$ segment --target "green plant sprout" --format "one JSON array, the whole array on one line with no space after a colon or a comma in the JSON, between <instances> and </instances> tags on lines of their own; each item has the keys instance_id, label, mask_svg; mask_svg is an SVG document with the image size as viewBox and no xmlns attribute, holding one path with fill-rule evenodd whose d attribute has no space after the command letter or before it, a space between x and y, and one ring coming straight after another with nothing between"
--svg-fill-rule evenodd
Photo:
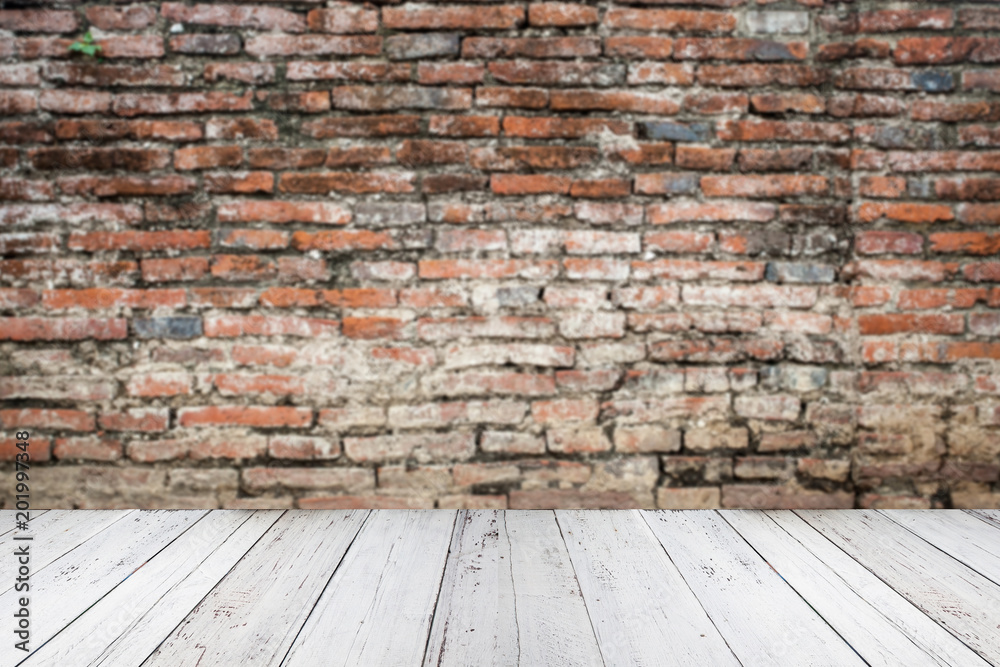
<instances>
[{"instance_id":1,"label":"green plant sprout","mask_svg":"<svg viewBox=\"0 0 1000 667\"><path fill-rule=\"evenodd\" d=\"M70 51L80 52L89 57L96 57L98 52L102 50L101 45L95 42L89 29L82 37L68 47Z\"/></svg>"}]
</instances>

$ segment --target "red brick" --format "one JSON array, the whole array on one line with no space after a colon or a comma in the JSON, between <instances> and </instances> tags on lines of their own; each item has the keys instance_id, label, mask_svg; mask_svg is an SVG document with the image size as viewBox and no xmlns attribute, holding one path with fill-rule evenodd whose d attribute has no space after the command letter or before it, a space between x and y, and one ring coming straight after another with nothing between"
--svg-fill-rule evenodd
<instances>
[{"instance_id":1,"label":"red brick","mask_svg":"<svg viewBox=\"0 0 1000 667\"><path fill-rule=\"evenodd\" d=\"M315 9L310 11L307 16L309 29L316 32L339 33L367 33L376 32L378 27L378 12L375 8L368 6L353 6L347 3L343 3L331 9Z\"/></svg>"},{"instance_id":2,"label":"red brick","mask_svg":"<svg viewBox=\"0 0 1000 667\"><path fill-rule=\"evenodd\" d=\"M746 120L748 121L725 121L719 125L718 137L725 141L785 141L831 143L840 143L848 141L851 135L849 126L839 123L822 123Z\"/></svg>"},{"instance_id":3,"label":"red brick","mask_svg":"<svg viewBox=\"0 0 1000 667\"><path fill-rule=\"evenodd\" d=\"M301 131L306 135L318 139L325 139L339 137L374 137L398 135L412 135L420 132L420 117L411 115L375 115L359 117L336 117L302 123Z\"/></svg>"},{"instance_id":4,"label":"red brick","mask_svg":"<svg viewBox=\"0 0 1000 667\"><path fill-rule=\"evenodd\" d=\"M502 107L536 109L544 108L548 105L549 93L545 89L525 87L501 87L479 86L475 92L475 105L485 107Z\"/></svg>"},{"instance_id":5,"label":"red brick","mask_svg":"<svg viewBox=\"0 0 1000 667\"><path fill-rule=\"evenodd\" d=\"M953 232L949 233L939 233L929 235L930 247L931 252L946 253L959 253L975 255L992 255L1000 251L1000 234L980 232Z\"/></svg>"},{"instance_id":6,"label":"red brick","mask_svg":"<svg viewBox=\"0 0 1000 667\"><path fill-rule=\"evenodd\" d=\"M734 162L737 150L733 148L713 148L701 146L679 145L676 150L675 161L679 168L713 171L728 171Z\"/></svg>"},{"instance_id":7,"label":"red brick","mask_svg":"<svg viewBox=\"0 0 1000 667\"><path fill-rule=\"evenodd\" d=\"M201 257L192 257L177 259L143 259L140 263L143 279L150 282L166 282L199 280L209 272L209 262L207 258Z\"/></svg>"},{"instance_id":8,"label":"red brick","mask_svg":"<svg viewBox=\"0 0 1000 667\"><path fill-rule=\"evenodd\" d=\"M693 84L695 79L694 68L688 64L648 62L630 65L627 73L626 82L630 85L639 85L660 84L665 85L688 86Z\"/></svg>"},{"instance_id":9,"label":"red brick","mask_svg":"<svg viewBox=\"0 0 1000 667\"><path fill-rule=\"evenodd\" d=\"M565 28L592 25L598 22L599 15L597 7L580 4L553 2L536 2L528 5L528 23L533 26L558 27Z\"/></svg>"},{"instance_id":10,"label":"red brick","mask_svg":"<svg viewBox=\"0 0 1000 667\"><path fill-rule=\"evenodd\" d=\"M155 22L157 14L155 8L139 5L132 5L121 8L102 6L94 6L86 8L84 13L89 23L102 30L141 30Z\"/></svg>"},{"instance_id":11,"label":"red brick","mask_svg":"<svg viewBox=\"0 0 1000 667\"><path fill-rule=\"evenodd\" d=\"M274 56L323 56L327 55L340 56L362 55L377 56L382 50L382 37L372 35L344 36L331 36L316 34L299 35L271 34L264 33L247 38L244 48L247 54L259 58Z\"/></svg>"},{"instance_id":12,"label":"red brick","mask_svg":"<svg viewBox=\"0 0 1000 667\"><path fill-rule=\"evenodd\" d=\"M631 59L669 59L673 51L674 42L671 38L655 36L610 36L604 38L604 47L605 55L615 57Z\"/></svg>"},{"instance_id":13,"label":"red brick","mask_svg":"<svg viewBox=\"0 0 1000 667\"><path fill-rule=\"evenodd\" d=\"M134 375L127 380L126 391L130 396L143 397L165 397L190 394L192 389L192 380L189 375L182 373L171 373L163 372Z\"/></svg>"},{"instance_id":14,"label":"red brick","mask_svg":"<svg viewBox=\"0 0 1000 667\"><path fill-rule=\"evenodd\" d=\"M245 426L257 428L302 428L310 425L313 417L312 409L306 408L250 406L218 406L214 407L189 407L178 410L178 424L183 427L238 426Z\"/></svg>"},{"instance_id":15,"label":"red brick","mask_svg":"<svg viewBox=\"0 0 1000 667\"><path fill-rule=\"evenodd\" d=\"M865 202L858 206L856 213L856 217L859 222L866 223L873 222L883 217L896 221L912 223L929 223L953 220L954 216L950 207L945 205L935 204L905 203L887 203Z\"/></svg>"},{"instance_id":16,"label":"red brick","mask_svg":"<svg viewBox=\"0 0 1000 667\"><path fill-rule=\"evenodd\" d=\"M246 111L252 109L252 97L250 92L240 97L232 93L216 92L207 92L203 93L178 93L166 95L129 93L116 95L111 108L117 116L131 116L151 114L166 114L199 113L209 111Z\"/></svg>"},{"instance_id":17,"label":"red brick","mask_svg":"<svg viewBox=\"0 0 1000 667\"><path fill-rule=\"evenodd\" d=\"M412 173L400 172L310 172L306 173L286 172L281 175L279 183L279 191L297 194L318 194L325 195L332 192L342 192L361 195L383 192L388 193L413 193L415 177Z\"/></svg>"},{"instance_id":18,"label":"red brick","mask_svg":"<svg viewBox=\"0 0 1000 667\"><path fill-rule=\"evenodd\" d=\"M509 136L537 139L552 138L578 138L593 134L601 134L604 130L616 134L623 135L632 133L632 123L612 119L506 116L503 120L503 133Z\"/></svg>"},{"instance_id":19,"label":"red brick","mask_svg":"<svg viewBox=\"0 0 1000 667\"><path fill-rule=\"evenodd\" d=\"M426 29L449 30L503 29L510 29L522 25L525 20L524 8L516 5L466 6L450 6L443 8L419 5L410 7L387 7L382 10L383 26L389 29L416 30Z\"/></svg>"},{"instance_id":20,"label":"red brick","mask_svg":"<svg viewBox=\"0 0 1000 667\"><path fill-rule=\"evenodd\" d=\"M93 339L98 340L119 340L127 337L127 322L123 319L78 319L72 318L56 319L33 317L6 317L0 319L3 326L0 332L0 340L15 341L58 340L69 341Z\"/></svg>"},{"instance_id":21,"label":"red brick","mask_svg":"<svg viewBox=\"0 0 1000 667\"><path fill-rule=\"evenodd\" d=\"M417 70L417 82L426 85L457 84L472 85L482 83L485 76L485 68L482 64L462 63L419 63Z\"/></svg>"},{"instance_id":22,"label":"red brick","mask_svg":"<svg viewBox=\"0 0 1000 667\"><path fill-rule=\"evenodd\" d=\"M29 441L27 452L18 445L24 441L19 441L12 437L8 438L0 437L0 461L15 461L20 455L23 461L26 452L30 456L32 462L43 462L51 460L51 445L49 439L32 436Z\"/></svg>"},{"instance_id":23,"label":"red brick","mask_svg":"<svg viewBox=\"0 0 1000 667\"><path fill-rule=\"evenodd\" d=\"M874 314L858 316L859 331L863 335L882 335L900 333L957 334L963 333L965 328L964 316L958 315L939 315Z\"/></svg>"},{"instance_id":24,"label":"red brick","mask_svg":"<svg viewBox=\"0 0 1000 667\"><path fill-rule=\"evenodd\" d=\"M131 290L107 288L93 288L78 290L46 290L43 294L43 306L48 309L82 308L87 309L118 309L123 307L147 309L162 308L182 308L186 303L186 296L184 290Z\"/></svg>"},{"instance_id":25,"label":"red brick","mask_svg":"<svg viewBox=\"0 0 1000 667\"><path fill-rule=\"evenodd\" d=\"M719 38L679 38L675 44L674 57L679 60L721 60L754 61L804 60L808 53L808 44L804 42L777 42L753 39Z\"/></svg>"},{"instance_id":26,"label":"red brick","mask_svg":"<svg viewBox=\"0 0 1000 667\"><path fill-rule=\"evenodd\" d=\"M299 337L325 337L339 333L339 321L332 320L292 317L272 317L256 315L240 316L231 315L208 318L204 320L204 334L208 337L273 336L285 335Z\"/></svg>"},{"instance_id":27,"label":"red brick","mask_svg":"<svg viewBox=\"0 0 1000 667\"><path fill-rule=\"evenodd\" d=\"M493 279L522 277L532 279L555 277L558 271L558 262L543 260L534 261L526 260L498 260L424 260L419 263L419 276L424 279L487 278Z\"/></svg>"},{"instance_id":28,"label":"red brick","mask_svg":"<svg viewBox=\"0 0 1000 667\"><path fill-rule=\"evenodd\" d=\"M609 28L613 28L651 31L720 32L730 32L735 29L737 21L734 14L712 11L696 11L680 10L611 8L606 13L602 24Z\"/></svg>"},{"instance_id":29,"label":"red brick","mask_svg":"<svg viewBox=\"0 0 1000 667\"><path fill-rule=\"evenodd\" d=\"M856 235L854 240L856 253L868 255L879 254L907 254L912 255L921 253L923 248L923 237L918 234L906 232L876 232L861 232Z\"/></svg>"},{"instance_id":30,"label":"red brick","mask_svg":"<svg viewBox=\"0 0 1000 667\"><path fill-rule=\"evenodd\" d=\"M682 107L688 112L702 114L725 114L737 112L746 112L749 106L749 99L747 95L740 93L700 93L686 96Z\"/></svg>"},{"instance_id":31,"label":"red brick","mask_svg":"<svg viewBox=\"0 0 1000 667\"><path fill-rule=\"evenodd\" d=\"M879 280L923 280L931 282L940 282L955 274L958 269L957 265L928 261L898 260L863 260L850 263L844 267L843 272L845 276L859 276L873 278Z\"/></svg>"},{"instance_id":32,"label":"red brick","mask_svg":"<svg viewBox=\"0 0 1000 667\"><path fill-rule=\"evenodd\" d=\"M643 114L672 115L680 111L680 105L669 97L662 94L625 91L567 90L550 92L550 109L572 111L593 110L631 112Z\"/></svg>"},{"instance_id":33,"label":"red brick","mask_svg":"<svg viewBox=\"0 0 1000 667\"><path fill-rule=\"evenodd\" d=\"M108 431L155 432L162 432L167 430L169 426L169 410L154 408L135 408L124 411L112 413L104 413L99 416L98 422L101 428Z\"/></svg>"},{"instance_id":34,"label":"red brick","mask_svg":"<svg viewBox=\"0 0 1000 667\"><path fill-rule=\"evenodd\" d=\"M966 61L977 62L997 62L1000 58L1000 40L993 38L969 37L911 37L898 40L893 52L894 61L900 65L939 64L952 64Z\"/></svg>"},{"instance_id":35,"label":"red brick","mask_svg":"<svg viewBox=\"0 0 1000 667\"><path fill-rule=\"evenodd\" d=\"M23 408L19 409L0 410L0 425L7 429L12 430L40 429L44 431L79 431L86 432L95 430L95 419L93 415L82 410L64 409ZM36 444L33 437L29 441L33 449ZM38 460L33 451L32 458Z\"/></svg>"},{"instance_id":36,"label":"red brick","mask_svg":"<svg viewBox=\"0 0 1000 667\"><path fill-rule=\"evenodd\" d=\"M69 459L99 461L107 462L121 460L123 453L122 443L114 439L99 437L77 437L73 438L63 438L55 440L52 452L53 457L57 459Z\"/></svg>"}]
</instances>

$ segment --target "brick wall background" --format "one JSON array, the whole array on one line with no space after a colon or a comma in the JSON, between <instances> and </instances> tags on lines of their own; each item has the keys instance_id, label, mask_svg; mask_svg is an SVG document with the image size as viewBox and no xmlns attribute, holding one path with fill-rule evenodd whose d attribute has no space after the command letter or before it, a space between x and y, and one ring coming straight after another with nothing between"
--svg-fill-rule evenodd
<instances>
[{"instance_id":1,"label":"brick wall background","mask_svg":"<svg viewBox=\"0 0 1000 667\"><path fill-rule=\"evenodd\" d=\"M0 384L4 503L12 506L14 431L31 431L34 507L1000 507L1000 262L1000 68L1000 10L989 2L835 2L816 0L636 0L632 2L340 3L305 0L211 3L34 1L4 3L0 15L0 286ZM89 29L102 48L99 60L69 49Z\"/></svg>"}]
</instances>

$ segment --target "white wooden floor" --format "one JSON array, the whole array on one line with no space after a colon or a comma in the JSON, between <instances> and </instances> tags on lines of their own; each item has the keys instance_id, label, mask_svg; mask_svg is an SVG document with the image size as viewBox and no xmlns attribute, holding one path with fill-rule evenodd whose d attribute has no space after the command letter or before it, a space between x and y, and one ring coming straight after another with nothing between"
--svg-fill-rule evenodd
<instances>
[{"instance_id":1,"label":"white wooden floor","mask_svg":"<svg viewBox=\"0 0 1000 667\"><path fill-rule=\"evenodd\" d=\"M975 666L1000 665L1000 511L964 511L57 511L37 512L31 521L31 654L13 649L14 569L14 530L0 533L4 577L0 584L1 665L42 666L223 666L594 665L824 665ZM13 524L14 512L2 511L0 532Z\"/></svg>"}]
</instances>

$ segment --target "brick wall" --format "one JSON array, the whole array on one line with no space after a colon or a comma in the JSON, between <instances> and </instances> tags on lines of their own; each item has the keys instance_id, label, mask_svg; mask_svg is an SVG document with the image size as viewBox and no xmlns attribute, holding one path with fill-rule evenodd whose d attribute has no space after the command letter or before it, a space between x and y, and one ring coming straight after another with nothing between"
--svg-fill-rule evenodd
<instances>
[{"instance_id":1,"label":"brick wall","mask_svg":"<svg viewBox=\"0 0 1000 667\"><path fill-rule=\"evenodd\" d=\"M35 507L852 507L1000 507L1000 262L1000 68L1000 11L989 2L835 2L819 0L640 0L629 3L328 3L313 1L226 3L33 1L0 3L0 251L0 421L4 503L11 506L15 430L31 431ZM99 60L70 49L89 29L101 48Z\"/></svg>"}]
</instances>

